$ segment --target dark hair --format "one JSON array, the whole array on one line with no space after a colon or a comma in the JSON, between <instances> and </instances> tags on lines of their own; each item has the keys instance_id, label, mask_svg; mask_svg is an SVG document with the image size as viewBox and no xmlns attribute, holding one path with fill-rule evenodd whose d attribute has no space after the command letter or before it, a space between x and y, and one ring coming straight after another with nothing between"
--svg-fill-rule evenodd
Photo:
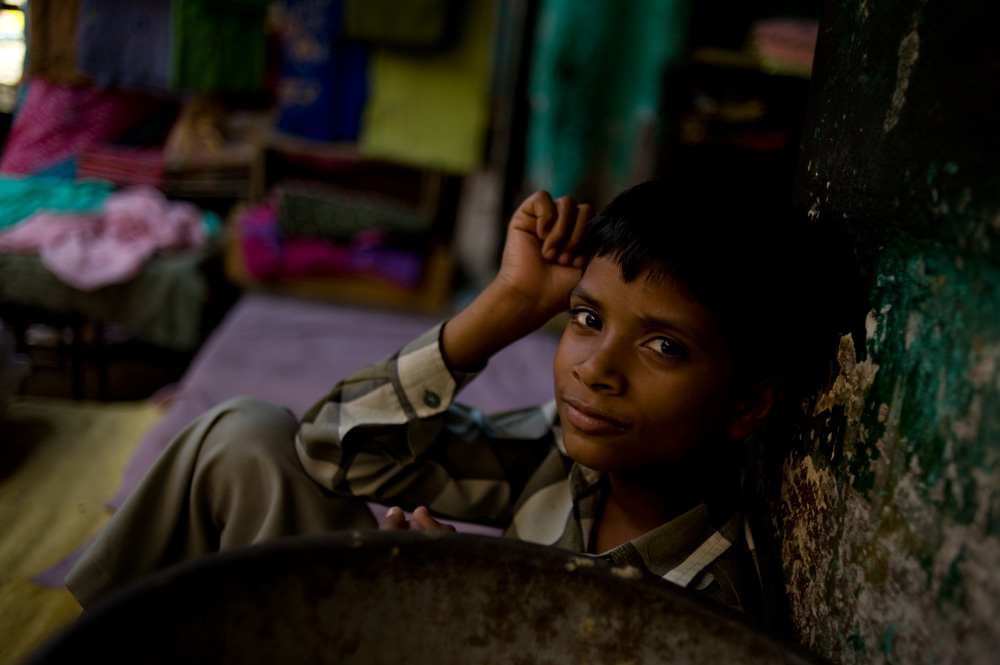
<instances>
[{"instance_id":1,"label":"dark hair","mask_svg":"<svg viewBox=\"0 0 1000 665\"><path fill-rule=\"evenodd\" d=\"M588 261L603 256L618 264L627 283L648 272L648 279L673 279L695 300L711 312L736 359L739 381L751 382L777 373L790 378L807 351L805 345L814 340L816 320L808 310L805 267L812 251L798 237L809 220L804 216L798 218L782 203L740 184L721 185L680 175L670 180L645 182L620 194L590 222L581 248Z\"/></svg>"}]
</instances>

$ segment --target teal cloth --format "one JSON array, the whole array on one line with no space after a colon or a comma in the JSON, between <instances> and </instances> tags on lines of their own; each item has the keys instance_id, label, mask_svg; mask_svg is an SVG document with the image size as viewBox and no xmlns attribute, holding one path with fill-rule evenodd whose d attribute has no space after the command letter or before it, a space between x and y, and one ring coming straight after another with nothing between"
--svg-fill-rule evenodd
<instances>
[{"instance_id":1,"label":"teal cloth","mask_svg":"<svg viewBox=\"0 0 1000 665\"><path fill-rule=\"evenodd\" d=\"M659 120L662 77L670 68L683 62L689 29L690 0L540 0L529 85L529 117L526 175L531 187L546 189L557 195L571 194L586 197L599 206L606 202L592 199L618 191L632 182L643 151L657 149L650 142Z\"/></svg>"},{"instance_id":2,"label":"teal cloth","mask_svg":"<svg viewBox=\"0 0 1000 665\"><path fill-rule=\"evenodd\" d=\"M61 178L36 176L27 178L15 177L0 177L0 230L9 227L27 218L38 211L55 211L69 213L100 212L108 196L116 190L114 184L100 180L85 180L77 181ZM202 223L209 238L218 235L221 228L221 220L218 214L210 210L203 210Z\"/></svg>"},{"instance_id":3,"label":"teal cloth","mask_svg":"<svg viewBox=\"0 0 1000 665\"><path fill-rule=\"evenodd\" d=\"M8 227L25 219L40 210L72 212L83 212L101 209L107 196L114 190L113 184L103 181L76 181L58 178L34 177L29 178L17 177L0 177L0 229Z\"/></svg>"},{"instance_id":4,"label":"teal cloth","mask_svg":"<svg viewBox=\"0 0 1000 665\"><path fill-rule=\"evenodd\" d=\"M213 211L209 210L202 210L202 224L206 232L209 237L214 237L218 235L221 229L221 219L219 215Z\"/></svg>"}]
</instances>

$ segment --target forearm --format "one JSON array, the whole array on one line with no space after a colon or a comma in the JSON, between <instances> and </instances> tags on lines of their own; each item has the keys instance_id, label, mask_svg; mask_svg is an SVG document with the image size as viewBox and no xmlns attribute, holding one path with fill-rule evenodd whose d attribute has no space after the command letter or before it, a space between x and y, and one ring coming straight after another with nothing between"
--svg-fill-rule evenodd
<instances>
[{"instance_id":1,"label":"forearm","mask_svg":"<svg viewBox=\"0 0 1000 665\"><path fill-rule=\"evenodd\" d=\"M440 351L453 371L477 371L483 368L491 356L506 346L542 326L553 316L568 306L569 293L580 278L585 259L577 250L592 212L589 205L578 205L570 196L553 201L547 192L536 192L522 203L513 216L509 226L499 273L492 283L465 309L444 325Z\"/></svg>"},{"instance_id":2,"label":"forearm","mask_svg":"<svg viewBox=\"0 0 1000 665\"><path fill-rule=\"evenodd\" d=\"M447 364L455 372L476 372L481 370L495 353L544 325L559 309L550 307L542 308L532 297L517 292L495 281L461 312L444 324L441 337L441 352Z\"/></svg>"}]
</instances>

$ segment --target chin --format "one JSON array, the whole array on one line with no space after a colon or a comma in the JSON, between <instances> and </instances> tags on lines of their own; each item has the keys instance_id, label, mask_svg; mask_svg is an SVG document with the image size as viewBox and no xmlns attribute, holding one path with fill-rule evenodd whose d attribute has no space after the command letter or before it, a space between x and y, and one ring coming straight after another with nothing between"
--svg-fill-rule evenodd
<instances>
[{"instance_id":1,"label":"chin","mask_svg":"<svg viewBox=\"0 0 1000 665\"><path fill-rule=\"evenodd\" d=\"M574 434L568 434L564 431L563 443L569 457L582 466L601 472L607 472L619 470L617 467L621 465L621 456L615 454L615 446L606 441L596 441Z\"/></svg>"}]
</instances>

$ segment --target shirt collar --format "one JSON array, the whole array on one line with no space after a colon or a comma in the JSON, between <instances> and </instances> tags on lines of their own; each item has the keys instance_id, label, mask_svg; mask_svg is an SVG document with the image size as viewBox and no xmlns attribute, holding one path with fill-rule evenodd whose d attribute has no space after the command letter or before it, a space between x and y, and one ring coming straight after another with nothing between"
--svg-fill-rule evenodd
<instances>
[{"instance_id":1,"label":"shirt collar","mask_svg":"<svg viewBox=\"0 0 1000 665\"><path fill-rule=\"evenodd\" d=\"M743 534L744 518L742 511L730 505L729 510L710 510L708 504L702 503L670 521L601 555L619 565L634 566L683 587L697 586L704 580L703 572ZM590 545L594 525L605 501L607 486L606 475L575 463L570 470L570 490L583 544Z\"/></svg>"}]
</instances>

